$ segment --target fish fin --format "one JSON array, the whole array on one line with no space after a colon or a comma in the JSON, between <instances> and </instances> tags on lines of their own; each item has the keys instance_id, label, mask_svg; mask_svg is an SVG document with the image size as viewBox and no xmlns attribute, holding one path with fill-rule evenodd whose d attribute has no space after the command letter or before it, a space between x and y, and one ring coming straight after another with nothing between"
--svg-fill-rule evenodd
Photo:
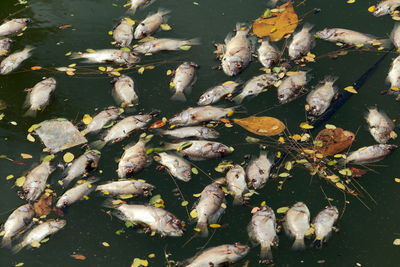
<instances>
[{"instance_id":1,"label":"fish fin","mask_svg":"<svg viewBox=\"0 0 400 267\"><path fill-rule=\"evenodd\" d=\"M323 240L319 239L320 238L316 238L313 242L311 246L311 247L316 249L320 249L322 248Z\"/></svg>"},{"instance_id":2,"label":"fish fin","mask_svg":"<svg viewBox=\"0 0 400 267\"><path fill-rule=\"evenodd\" d=\"M37 110L32 109L28 109L23 116L24 117L36 117L37 115Z\"/></svg>"},{"instance_id":3,"label":"fish fin","mask_svg":"<svg viewBox=\"0 0 400 267\"><path fill-rule=\"evenodd\" d=\"M29 56L31 55L31 50L32 52L35 48L36 50L36 47L29 45L28 45L22 50L28 52Z\"/></svg>"},{"instance_id":4,"label":"fish fin","mask_svg":"<svg viewBox=\"0 0 400 267\"><path fill-rule=\"evenodd\" d=\"M204 238L208 236L208 227L207 222L198 222L196 226L196 228L200 229L200 233L199 231L200 236Z\"/></svg>"},{"instance_id":5,"label":"fish fin","mask_svg":"<svg viewBox=\"0 0 400 267\"><path fill-rule=\"evenodd\" d=\"M208 221L210 224L214 224L218 222L220 218L225 211L225 208L221 207L220 208L220 209L211 216L208 220ZM226 201L223 201L224 204L226 204Z\"/></svg>"},{"instance_id":6,"label":"fish fin","mask_svg":"<svg viewBox=\"0 0 400 267\"><path fill-rule=\"evenodd\" d=\"M24 245L22 242L18 244L11 249L12 253L15 254L19 252L23 247L24 249Z\"/></svg>"},{"instance_id":7,"label":"fish fin","mask_svg":"<svg viewBox=\"0 0 400 267\"><path fill-rule=\"evenodd\" d=\"M241 94L240 94L236 96L232 99L236 104L241 104L244 99L246 96Z\"/></svg>"},{"instance_id":8,"label":"fish fin","mask_svg":"<svg viewBox=\"0 0 400 267\"><path fill-rule=\"evenodd\" d=\"M96 141L95 141L89 144L89 147L92 149L101 150L106 144L106 142L102 140L98 140Z\"/></svg>"},{"instance_id":9,"label":"fish fin","mask_svg":"<svg viewBox=\"0 0 400 267\"><path fill-rule=\"evenodd\" d=\"M292 250L297 251L301 251L305 250L305 247L304 238L296 238L292 246Z\"/></svg>"},{"instance_id":10,"label":"fish fin","mask_svg":"<svg viewBox=\"0 0 400 267\"><path fill-rule=\"evenodd\" d=\"M8 237L4 236L1 243L0 247L3 248L5 248L10 249L12 245L11 238L12 237Z\"/></svg>"},{"instance_id":11,"label":"fish fin","mask_svg":"<svg viewBox=\"0 0 400 267\"><path fill-rule=\"evenodd\" d=\"M113 212L112 210L112 215L119 219L123 221L129 221L129 218L119 210L114 210Z\"/></svg>"},{"instance_id":12,"label":"fish fin","mask_svg":"<svg viewBox=\"0 0 400 267\"><path fill-rule=\"evenodd\" d=\"M81 55L77 53L72 53L72 56L71 54L70 59L79 59L83 58L82 55Z\"/></svg>"},{"instance_id":13,"label":"fish fin","mask_svg":"<svg viewBox=\"0 0 400 267\"><path fill-rule=\"evenodd\" d=\"M225 38L224 41L226 45L232 38L233 38L234 34L235 33L229 32Z\"/></svg>"},{"instance_id":14,"label":"fish fin","mask_svg":"<svg viewBox=\"0 0 400 267\"><path fill-rule=\"evenodd\" d=\"M241 196L235 196L237 195L234 196L233 205L243 205L243 197Z\"/></svg>"},{"instance_id":15,"label":"fish fin","mask_svg":"<svg viewBox=\"0 0 400 267\"><path fill-rule=\"evenodd\" d=\"M200 45L201 43L200 39L198 38L193 38L185 41L185 45L193 46L194 45Z\"/></svg>"},{"instance_id":16,"label":"fish fin","mask_svg":"<svg viewBox=\"0 0 400 267\"><path fill-rule=\"evenodd\" d=\"M176 91L174 95L171 98L171 100L177 101L186 102L186 98L183 92L181 91Z\"/></svg>"},{"instance_id":17,"label":"fish fin","mask_svg":"<svg viewBox=\"0 0 400 267\"><path fill-rule=\"evenodd\" d=\"M170 12L171 14L171 10L163 8L159 8L157 12L158 13L162 16L163 16L163 17L169 14ZM165 17L164 19L164 23L166 22Z\"/></svg>"},{"instance_id":18,"label":"fish fin","mask_svg":"<svg viewBox=\"0 0 400 267\"><path fill-rule=\"evenodd\" d=\"M337 81L338 77L339 76L327 75L326 75L321 82L324 83L332 83L332 84Z\"/></svg>"},{"instance_id":19,"label":"fish fin","mask_svg":"<svg viewBox=\"0 0 400 267\"><path fill-rule=\"evenodd\" d=\"M271 263L273 260L272 252L271 250L271 246L269 245L261 245L260 256L259 264L260 263L264 263L262 264Z\"/></svg>"}]
</instances>

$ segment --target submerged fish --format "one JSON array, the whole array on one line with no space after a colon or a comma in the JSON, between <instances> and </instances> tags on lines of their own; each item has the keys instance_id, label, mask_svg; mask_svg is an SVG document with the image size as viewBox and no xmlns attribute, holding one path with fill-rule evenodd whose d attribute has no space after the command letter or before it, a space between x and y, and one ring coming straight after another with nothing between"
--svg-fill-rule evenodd
<instances>
[{"instance_id":1,"label":"submerged fish","mask_svg":"<svg viewBox=\"0 0 400 267\"><path fill-rule=\"evenodd\" d=\"M333 85L337 78L333 76L325 76L323 80L321 81L319 86L308 94L306 100L309 107L308 113L312 116L316 117L321 115L327 110L331 103L331 102L337 93L337 89Z\"/></svg>"},{"instance_id":2,"label":"submerged fish","mask_svg":"<svg viewBox=\"0 0 400 267\"><path fill-rule=\"evenodd\" d=\"M8 54L10 51L11 45L13 42L14 41L8 38L3 38L1 39L0 40L0 57L8 55Z\"/></svg>"},{"instance_id":3,"label":"submerged fish","mask_svg":"<svg viewBox=\"0 0 400 267\"><path fill-rule=\"evenodd\" d=\"M31 245L37 244L38 243L47 237L53 234L54 234L60 230L66 225L66 221L64 220L58 219L52 220L54 219L51 219L38 225L31 230L22 240L20 243L13 248L13 252L16 253L26 246Z\"/></svg>"},{"instance_id":4,"label":"submerged fish","mask_svg":"<svg viewBox=\"0 0 400 267\"><path fill-rule=\"evenodd\" d=\"M229 76L233 76L237 74L247 67L250 62L252 57L251 50L251 45L249 39L246 37L250 30L250 28L242 28L241 24L237 22L236 27L236 33L235 37L230 34L225 38L225 42L224 53L222 59L222 67L225 74Z\"/></svg>"},{"instance_id":5,"label":"submerged fish","mask_svg":"<svg viewBox=\"0 0 400 267\"><path fill-rule=\"evenodd\" d=\"M191 167L190 163L181 157L173 154L171 153L161 152L163 153L157 153L160 158L159 163L166 167L171 175L183 181L187 182L191 180Z\"/></svg>"},{"instance_id":6,"label":"submerged fish","mask_svg":"<svg viewBox=\"0 0 400 267\"><path fill-rule=\"evenodd\" d=\"M393 12L399 7L400 7L400 0L382 0L376 7L373 13L375 17L376 16L377 17L389 14Z\"/></svg>"},{"instance_id":7,"label":"submerged fish","mask_svg":"<svg viewBox=\"0 0 400 267\"><path fill-rule=\"evenodd\" d=\"M197 126L190 126L188 127L178 128L170 130L156 129L156 131L155 132L161 135L166 135L173 138L177 138L181 139L188 138L212 139L217 139L219 136L219 134L215 129L207 127Z\"/></svg>"},{"instance_id":8,"label":"submerged fish","mask_svg":"<svg viewBox=\"0 0 400 267\"><path fill-rule=\"evenodd\" d=\"M293 250L305 250L304 238L305 234L309 230L310 226L310 213L308 208L305 204L301 202L297 202L288 210L285 216L284 227L286 232L289 236L294 238L295 240L292 247Z\"/></svg>"},{"instance_id":9,"label":"submerged fish","mask_svg":"<svg viewBox=\"0 0 400 267\"><path fill-rule=\"evenodd\" d=\"M119 108L111 106L101 112L95 116L93 118L91 121L83 131L80 132L84 135L85 135L92 132L96 132L100 130L111 121L116 120L122 112Z\"/></svg>"},{"instance_id":10,"label":"submerged fish","mask_svg":"<svg viewBox=\"0 0 400 267\"><path fill-rule=\"evenodd\" d=\"M66 187L75 179L87 175L87 173L97 168L98 163L100 159L101 154L100 151L94 150L89 150L84 153L84 154L73 160L65 171L65 176L62 180L62 184L65 188Z\"/></svg>"},{"instance_id":11,"label":"submerged fish","mask_svg":"<svg viewBox=\"0 0 400 267\"><path fill-rule=\"evenodd\" d=\"M226 174L226 179L228 187L228 189L230 193L234 198L233 204L236 205L243 204L244 200L244 196L243 195L249 191L247 186L246 179L246 174L244 168L239 165L234 165L234 166L230 168Z\"/></svg>"},{"instance_id":12,"label":"submerged fish","mask_svg":"<svg viewBox=\"0 0 400 267\"><path fill-rule=\"evenodd\" d=\"M197 104L202 106L207 105L209 105L217 102L227 95L232 94L237 88L237 87L241 84L233 81L227 81L220 85L213 87L209 89L201 95L197 103Z\"/></svg>"},{"instance_id":13,"label":"submerged fish","mask_svg":"<svg viewBox=\"0 0 400 267\"><path fill-rule=\"evenodd\" d=\"M379 161L383 159L388 155L392 153L397 147L396 145L386 144L377 144L379 145L374 145L366 147L364 147L349 154L344 161L346 163L353 163L358 164L371 163Z\"/></svg>"},{"instance_id":14,"label":"submerged fish","mask_svg":"<svg viewBox=\"0 0 400 267\"><path fill-rule=\"evenodd\" d=\"M51 164L50 161L42 161L40 164L28 172L25 182L22 187L23 193L22 191L23 198L29 201L34 201L38 199L45 189L47 180L50 175L55 169Z\"/></svg>"},{"instance_id":15,"label":"submerged fish","mask_svg":"<svg viewBox=\"0 0 400 267\"><path fill-rule=\"evenodd\" d=\"M206 121L217 120L226 116L232 116L236 108L235 107L231 108L222 108L211 106L204 106L202 107L197 107L193 108L191 107L173 116L169 121L170 124L180 126L186 126L199 124Z\"/></svg>"},{"instance_id":16,"label":"submerged fish","mask_svg":"<svg viewBox=\"0 0 400 267\"><path fill-rule=\"evenodd\" d=\"M133 48L133 52L145 54L149 53L153 53L163 51L173 51L181 49L181 47L197 45L201 44L197 38L187 40L175 39L159 38L161 39L157 39L145 42Z\"/></svg>"},{"instance_id":17,"label":"submerged fish","mask_svg":"<svg viewBox=\"0 0 400 267\"><path fill-rule=\"evenodd\" d=\"M133 28L129 21L126 19L124 17L114 29L113 32L113 38L115 41L117 46L122 47L129 47L132 41L134 36L133 33Z\"/></svg>"},{"instance_id":18,"label":"submerged fish","mask_svg":"<svg viewBox=\"0 0 400 267\"><path fill-rule=\"evenodd\" d=\"M264 187L270 175L270 171L274 163L273 159L269 159L267 156L267 152L265 151L260 151L260 154L258 158L252 160L248 165L246 170L246 174L249 185L255 189L260 189Z\"/></svg>"},{"instance_id":19,"label":"submerged fish","mask_svg":"<svg viewBox=\"0 0 400 267\"><path fill-rule=\"evenodd\" d=\"M386 80L391 84L391 88L396 89L396 90L400 89L400 55L393 60L393 61L387 77Z\"/></svg>"},{"instance_id":20,"label":"submerged fish","mask_svg":"<svg viewBox=\"0 0 400 267\"><path fill-rule=\"evenodd\" d=\"M105 49L101 50L98 50L91 53L87 53L77 54L72 57L72 59L86 59L86 63L115 63L115 64L131 66L139 62L140 62L140 57L136 56L134 52L116 49Z\"/></svg>"},{"instance_id":21,"label":"submerged fish","mask_svg":"<svg viewBox=\"0 0 400 267\"><path fill-rule=\"evenodd\" d=\"M222 266L224 264L232 264L238 261L247 255L250 249L247 245L243 245L239 243L229 244L222 245L215 247L209 248L198 253L193 257L184 262L179 266L190 267Z\"/></svg>"},{"instance_id":22,"label":"submerged fish","mask_svg":"<svg viewBox=\"0 0 400 267\"><path fill-rule=\"evenodd\" d=\"M227 155L232 153L232 150L227 146L221 143L217 142L208 141L202 140L190 140L177 143L166 143L164 149L167 150L175 150L179 151L183 155L187 156L193 160L202 160L206 159L219 158Z\"/></svg>"},{"instance_id":23,"label":"submerged fish","mask_svg":"<svg viewBox=\"0 0 400 267\"><path fill-rule=\"evenodd\" d=\"M20 66L20 64L31 56L31 51L35 49L35 48L30 46L26 46L23 50L16 52L13 53L4 59L3 60L0 64L0 74L4 75L9 73L11 72Z\"/></svg>"},{"instance_id":24,"label":"submerged fish","mask_svg":"<svg viewBox=\"0 0 400 267\"><path fill-rule=\"evenodd\" d=\"M208 224L216 224L221 216L225 210L224 203L226 206L225 194L221 187L221 184L218 182L214 182L204 188L198 201L194 207L196 210L198 215L196 228L200 229L200 234L203 238L208 236Z\"/></svg>"},{"instance_id":25,"label":"submerged fish","mask_svg":"<svg viewBox=\"0 0 400 267\"><path fill-rule=\"evenodd\" d=\"M37 111L43 110L49 103L51 95L56 89L56 80L53 78L47 78L36 84L33 88L28 89L28 94L25 103L26 106L28 106L28 110L24 116L36 116Z\"/></svg>"},{"instance_id":26,"label":"submerged fish","mask_svg":"<svg viewBox=\"0 0 400 267\"><path fill-rule=\"evenodd\" d=\"M149 196L152 194L152 190L156 187L143 181L137 180L120 180L118 181L110 181L104 184L100 185L96 187L95 191L100 191L107 195L116 196L123 195L127 195L131 194L135 196Z\"/></svg>"},{"instance_id":27,"label":"submerged fish","mask_svg":"<svg viewBox=\"0 0 400 267\"><path fill-rule=\"evenodd\" d=\"M17 18L19 19L14 19L6 21L2 24L0 26L0 36L5 36L17 34L23 31L31 21L31 19L27 18Z\"/></svg>"},{"instance_id":28,"label":"submerged fish","mask_svg":"<svg viewBox=\"0 0 400 267\"><path fill-rule=\"evenodd\" d=\"M174 95L171 98L171 100L184 101L186 101L186 98L184 94L184 91L189 91L193 85L196 81L196 68L200 67L196 63L192 62L184 62L176 69L174 78L173 78L172 82L172 86L171 86L175 91Z\"/></svg>"},{"instance_id":29,"label":"submerged fish","mask_svg":"<svg viewBox=\"0 0 400 267\"><path fill-rule=\"evenodd\" d=\"M325 28L325 29L316 33L316 36L321 39L332 42L338 42L350 45L373 45L378 44L384 47L390 47L390 39L380 39L372 35L366 34L351 30L339 28Z\"/></svg>"},{"instance_id":30,"label":"submerged fish","mask_svg":"<svg viewBox=\"0 0 400 267\"><path fill-rule=\"evenodd\" d=\"M145 146L149 139L141 138L136 144L131 146L125 150L119 162L117 171L118 177L123 178L129 178L134 174L139 172L149 165L150 159L146 152Z\"/></svg>"},{"instance_id":31,"label":"submerged fish","mask_svg":"<svg viewBox=\"0 0 400 267\"><path fill-rule=\"evenodd\" d=\"M302 88L306 85L307 81L307 72L305 71L298 71L284 79L277 89L278 99L281 104L286 104L290 102L296 98L300 93Z\"/></svg>"},{"instance_id":32,"label":"submerged fish","mask_svg":"<svg viewBox=\"0 0 400 267\"><path fill-rule=\"evenodd\" d=\"M125 75L121 75L121 76L114 79L113 95L116 100L121 107L130 106L137 102L138 102L139 98L136 92L135 91L135 84L131 77Z\"/></svg>"},{"instance_id":33,"label":"submerged fish","mask_svg":"<svg viewBox=\"0 0 400 267\"><path fill-rule=\"evenodd\" d=\"M3 238L1 243L1 247L5 247L10 248L12 239L16 235L26 229L29 224L31 223L33 218L35 214L33 206L30 204L26 204L19 207L13 211L4 224L3 229L4 227L4 233Z\"/></svg>"},{"instance_id":34,"label":"submerged fish","mask_svg":"<svg viewBox=\"0 0 400 267\"><path fill-rule=\"evenodd\" d=\"M56 204L56 207L60 209L64 208L71 205L72 204L81 200L86 196L90 194L93 190L94 192L95 186L92 184L96 182L100 179L92 178L87 180L86 181L82 180L83 182L76 185L70 189L65 192L59 199Z\"/></svg>"},{"instance_id":35,"label":"submerged fish","mask_svg":"<svg viewBox=\"0 0 400 267\"><path fill-rule=\"evenodd\" d=\"M121 220L135 223L143 225L151 230L156 232L163 236L182 236L183 234L184 223L171 213L161 208L157 208L152 206L142 205L138 205L119 204L110 206L114 208L113 215ZM109 204L104 204L107 206Z\"/></svg>"},{"instance_id":36,"label":"submerged fish","mask_svg":"<svg viewBox=\"0 0 400 267\"><path fill-rule=\"evenodd\" d=\"M376 142L383 144L387 143L391 137L390 136L391 133L394 129L394 124L389 118L383 111L377 111L379 110L375 107L371 107L373 108L369 108L368 113L367 113L365 118L369 126L369 130Z\"/></svg>"},{"instance_id":37,"label":"submerged fish","mask_svg":"<svg viewBox=\"0 0 400 267\"><path fill-rule=\"evenodd\" d=\"M276 219L274 211L270 207L266 206L263 206L254 213L250 222L248 226L248 233L251 240L256 244L260 244L261 248L260 255L260 263L271 263L273 260L273 258L271 250L271 246L277 246L279 241L276 231Z\"/></svg>"},{"instance_id":38,"label":"submerged fish","mask_svg":"<svg viewBox=\"0 0 400 267\"><path fill-rule=\"evenodd\" d=\"M264 38L257 52L258 52L258 59L262 65L266 68L270 68L274 63L278 62L280 57L280 53L277 48L269 43L269 38Z\"/></svg>"},{"instance_id":39,"label":"submerged fish","mask_svg":"<svg viewBox=\"0 0 400 267\"><path fill-rule=\"evenodd\" d=\"M297 58L308 53L315 45L315 40L310 31L314 26L308 23L305 23L301 31L298 32L293 35L293 39L289 45L288 50L289 55L292 60Z\"/></svg>"},{"instance_id":40,"label":"submerged fish","mask_svg":"<svg viewBox=\"0 0 400 267\"><path fill-rule=\"evenodd\" d=\"M318 213L318 215L314 218L313 223L315 231L315 235L316 237L312 244L313 248L321 248L323 243L325 243L331 234L332 231L335 223L339 217L339 213L336 207L332 206L329 206L325 208L325 209Z\"/></svg>"},{"instance_id":41,"label":"submerged fish","mask_svg":"<svg viewBox=\"0 0 400 267\"><path fill-rule=\"evenodd\" d=\"M234 101L238 104L242 103L243 99L249 96L256 96L271 86L278 80L277 77L271 74L262 74L254 77L247 82L245 84L240 94L233 98Z\"/></svg>"},{"instance_id":42,"label":"submerged fish","mask_svg":"<svg viewBox=\"0 0 400 267\"><path fill-rule=\"evenodd\" d=\"M160 10L156 13L151 15L146 16L148 17L139 23L135 30L134 34L134 38L137 39L141 39L145 37L150 35L158 30L161 25L161 24L166 23L166 19L165 16L171 12L168 10Z\"/></svg>"}]
</instances>

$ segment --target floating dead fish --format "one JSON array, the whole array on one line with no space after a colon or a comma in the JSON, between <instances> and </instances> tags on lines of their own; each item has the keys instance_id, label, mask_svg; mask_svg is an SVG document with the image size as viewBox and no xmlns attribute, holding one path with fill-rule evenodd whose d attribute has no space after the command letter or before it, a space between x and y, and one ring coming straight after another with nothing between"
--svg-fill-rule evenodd
<instances>
[{"instance_id":1,"label":"floating dead fish","mask_svg":"<svg viewBox=\"0 0 400 267\"><path fill-rule=\"evenodd\" d=\"M287 235L295 239L292 248L294 250L305 250L304 238L305 234L309 230L310 226L310 213L308 208L305 204L301 202L297 202L288 210L285 216L284 227Z\"/></svg>"},{"instance_id":2,"label":"floating dead fish","mask_svg":"<svg viewBox=\"0 0 400 267\"><path fill-rule=\"evenodd\" d=\"M249 96L256 96L271 86L278 80L277 77L271 74L262 74L254 77L247 82L245 84L240 94L233 98L236 104L241 104L244 99L245 98Z\"/></svg>"},{"instance_id":3,"label":"floating dead fish","mask_svg":"<svg viewBox=\"0 0 400 267\"><path fill-rule=\"evenodd\" d=\"M197 107L193 108L191 107L173 116L169 121L170 124L180 126L186 126L199 124L206 121L217 120L226 116L230 116L234 114L236 107L230 108L222 108L210 106L204 106L202 107Z\"/></svg>"},{"instance_id":4,"label":"floating dead fish","mask_svg":"<svg viewBox=\"0 0 400 267\"><path fill-rule=\"evenodd\" d=\"M298 71L284 79L277 89L278 99L281 104L286 104L294 100L301 93L301 89L306 85L307 81L307 72L305 71Z\"/></svg>"},{"instance_id":5,"label":"floating dead fish","mask_svg":"<svg viewBox=\"0 0 400 267\"><path fill-rule=\"evenodd\" d=\"M9 38L3 38L1 39L0 40L0 57L7 56L9 54L11 47L11 45L14 41Z\"/></svg>"},{"instance_id":6,"label":"floating dead fish","mask_svg":"<svg viewBox=\"0 0 400 267\"><path fill-rule=\"evenodd\" d=\"M315 45L315 40L310 31L311 31L314 26L308 23L305 23L301 31L298 32L293 35L293 39L289 45L288 50L289 55L292 60L306 54L311 51L311 50Z\"/></svg>"},{"instance_id":7,"label":"floating dead fish","mask_svg":"<svg viewBox=\"0 0 400 267\"><path fill-rule=\"evenodd\" d=\"M147 155L145 145L150 139L140 138L138 142L130 147L126 148L119 162L117 171L118 177L123 178L127 178L132 177L132 175L141 171L150 164L150 157Z\"/></svg>"},{"instance_id":8,"label":"floating dead fish","mask_svg":"<svg viewBox=\"0 0 400 267\"><path fill-rule=\"evenodd\" d=\"M264 187L270 175L270 171L274 163L274 160L267 157L267 152L265 151L260 151L260 154L258 158L252 160L248 165L246 171L246 175L249 185L255 189L260 189Z\"/></svg>"},{"instance_id":9,"label":"floating dead fish","mask_svg":"<svg viewBox=\"0 0 400 267\"><path fill-rule=\"evenodd\" d=\"M196 38L187 40L175 39L159 38L161 39L157 39L145 42L133 48L134 52L143 54L152 53L163 51L174 51L179 50L183 47L188 46L199 45L200 43L199 39Z\"/></svg>"},{"instance_id":10,"label":"floating dead fish","mask_svg":"<svg viewBox=\"0 0 400 267\"><path fill-rule=\"evenodd\" d=\"M100 131L106 125L110 122L116 120L122 112L123 111L119 108L111 106L101 112L95 116L93 118L91 121L83 131L81 131L82 135L85 135L89 133Z\"/></svg>"},{"instance_id":11,"label":"floating dead fish","mask_svg":"<svg viewBox=\"0 0 400 267\"><path fill-rule=\"evenodd\" d=\"M46 187L47 180L50 175L55 169L51 164L50 160L46 160L41 162L40 164L28 172L25 182L22 187L22 197L28 201L33 201L37 200L44 191Z\"/></svg>"},{"instance_id":12,"label":"floating dead fish","mask_svg":"<svg viewBox=\"0 0 400 267\"><path fill-rule=\"evenodd\" d=\"M0 64L0 74L4 75L7 74L11 73L11 72L19 67L21 63L30 57L31 57L31 51L35 49L34 47L30 46L26 46L23 50L16 52L15 52L11 54L3 60Z\"/></svg>"},{"instance_id":13,"label":"floating dead fish","mask_svg":"<svg viewBox=\"0 0 400 267\"><path fill-rule=\"evenodd\" d=\"M277 48L269 43L269 38L267 37L263 39L261 44L259 48L258 49L258 59L262 65L266 68L270 68L274 63L278 62L280 57L280 53Z\"/></svg>"},{"instance_id":14,"label":"floating dead fish","mask_svg":"<svg viewBox=\"0 0 400 267\"><path fill-rule=\"evenodd\" d=\"M171 12L168 10L164 10L160 9L157 13L150 15L147 16L144 20L139 23L135 30L134 34L134 38L137 39L141 39L145 37L150 35L155 32L160 28L161 24L166 23L166 20L167 21L165 16Z\"/></svg>"},{"instance_id":15,"label":"floating dead fish","mask_svg":"<svg viewBox=\"0 0 400 267\"><path fill-rule=\"evenodd\" d=\"M131 66L139 62L140 62L140 57L136 56L134 52L116 49L104 49L102 50L98 50L91 53L74 54L71 59L85 59L87 63L115 63L115 64Z\"/></svg>"},{"instance_id":16,"label":"floating dead fish","mask_svg":"<svg viewBox=\"0 0 400 267\"><path fill-rule=\"evenodd\" d=\"M23 31L31 21L31 19L27 18L17 18L19 19L14 19L6 21L2 24L0 26L0 36L4 36L13 35L17 34Z\"/></svg>"},{"instance_id":17,"label":"floating dead fish","mask_svg":"<svg viewBox=\"0 0 400 267\"><path fill-rule=\"evenodd\" d=\"M158 162L167 168L169 173L173 176L183 181L187 182L191 180L191 167L190 163L181 157L177 155L175 155L171 153L161 152L163 153L157 153L160 158Z\"/></svg>"},{"instance_id":18,"label":"floating dead fish","mask_svg":"<svg viewBox=\"0 0 400 267\"><path fill-rule=\"evenodd\" d=\"M321 81L319 86L308 94L306 100L309 107L308 113L312 116L317 117L323 114L327 110L336 94L337 94L337 88L333 85L337 78L333 76L325 76L323 80Z\"/></svg>"},{"instance_id":19,"label":"floating dead fish","mask_svg":"<svg viewBox=\"0 0 400 267\"><path fill-rule=\"evenodd\" d=\"M133 80L129 77L125 75L121 75L121 76L114 79L113 95L116 100L121 107L132 106L133 104L138 102L139 98L136 92L135 91L135 84Z\"/></svg>"},{"instance_id":20,"label":"floating dead fish","mask_svg":"<svg viewBox=\"0 0 400 267\"><path fill-rule=\"evenodd\" d=\"M339 28L325 28L325 29L316 33L316 36L321 39L332 42L338 42L350 45L373 45L377 44L383 47L390 47L390 43L391 43L389 39L380 39L376 37L369 34L366 34L351 30Z\"/></svg>"},{"instance_id":21,"label":"floating dead fish","mask_svg":"<svg viewBox=\"0 0 400 267\"><path fill-rule=\"evenodd\" d=\"M215 103L219 101L224 97L235 92L240 83L232 81L227 81L220 85L213 87L209 89L201 95L197 103L197 104L202 106L207 105L209 105Z\"/></svg>"},{"instance_id":22,"label":"floating dead fish","mask_svg":"<svg viewBox=\"0 0 400 267\"><path fill-rule=\"evenodd\" d=\"M171 88L175 91L173 97L172 95L171 100L184 101L186 101L186 98L184 94L184 91L190 91L192 86L193 86L196 81L196 68L200 67L195 63L193 62L184 62L176 69L174 79L173 77L172 84Z\"/></svg>"},{"instance_id":23,"label":"floating dead fish","mask_svg":"<svg viewBox=\"0 0 400 267\"><path fill-rule=\"evenodd\" d=\"M394 124L389 118L383 111L378 111L377 107L373 107L368 109L368 113L366 114L365 118L369 126L369 130L376 142L383 144L387 143L391 137L391 134L394 129Z\"/></svg>"},{"instance_id":24,"label":"floating dead fish","mask_svg":"<svg viewBox=\"0 0 400 267\"><path fill-rule=\"evenodd\" d=\"M117 26L114 28L113 33L113 38L116 42L116 46L121 47L129 47L133 39L133 28L129 21L127 19L123 18L122 18Z\"/></svg>"},{"instance_id":25,"label":"floating dead fish","mask_svg":"<svg viewBox=\"0 0 400 267\"><path fill-rule=\"evenodd\" d=\"M234 198L233 204L238 205L243 204L244 200L244 194L248 192L249 192L246 181L246 174L244 168L239 165L235 165L229 169L226 175L226 179L228 187L228 189L230 193Z\"/></svg>"},{"instance_id":26,"label":"floating dead fish","mask_svg":"<svg viewBox=\"0 0 400 267\"><path fill-rule=\"evenodd\" d=\"M85 198L84 197L89 195L94 190L96 186L92 184L100 180L97 178L93 177L85 181L83 180L82 179L82 183L79 183L70 189L65 192L59 199L56 204L56 207L60 209L64 208L81 200Z\"/></svg>"},{"instance_id":27,"label":"floating dead fish","mask_svg":"<svg viewBox=\"0 0 400 267\"><path fill-rule=\"evenodd\" d=\"M123 195L129 195L131 194L135 196L141 196L141 195L146 197L151 195L153 190L155 189L155 186L139 180L121 180L117 181L110 181L104 184L98 185L95 190L102 192L106 195L116 196Z\"/></svg>"},{"instance_id":28,"label":"floating dead fish","mask_svg":"<svg viewBox=\"0 0 400 267\"><path fill-rule=\"evenodd\" d=\"M173 129L171 130L155 129L156 134L164 135L168 136L172 138L177 138L181 139L188 138L211 139L217 139L220 135L215 129L207 127L197 126L188 126L190 127L185 127Z\"/></svg>"},{"instance_id":29,"label":"floating dead fish","mask_svg":"<svg viewBox=\"0 0 400 267\"><path fill-rule=\"evenodd\" d=\"M28 111L23 115L26 116L35 117L38 110L42 110L48 105L50 100L51 94L55 91L56 87L56 80L53 78L47 78L36 84L33 88L28 89L28 94L24 105L28 107Z\"/></svg>"},{"instance_id":30,"label":"floating dead fish","mask_svg":"<svg viewBox=\"0 0 400 267\"><path fill-rule=\"evenodd\" d=\"M378 17L389 14L393 12L399 7L400 7L400 0L382 0L376 7L373 13L374 15L374 16Z\"/></svg>"},{"instance_id":31,"label":"floating dead fish","mask_svg":"<svg viewBox=\"0 0 400 267\"><path fill-rule=\"evenodd\" d=\"M190 140L177 143L166 143L164 149L167 150L175 150L179 151L182 155L187 156L193 160L202 160L214 158L219 158L231 154L232 150L227 146L221 143L203 140Z\"/></svg>"},{"instance_id":32,"label":"floating dead fish","mask_svg":"<svg viewBox=\"0 0 400 267\"><path fill-rule=\"evenodd\" d=\"M336 207L332 206L329 206L325 208L325 209L318 213L318 215L314 218L313 223L315 231L315 235L316 237L312 244L313 248L322 248L323 243L327 241L330 236L333 229L334 225L337 220L339 216L339 213Z\"/></svg>"},{"instance_id":33,"label":"floating dead fish","mask_svg":"<svg viewBox=\"0 0 400 267\"><path fill-rule=\"evenodd\" d=\"M394 151L397 147L396 145L386 144L377 144L379 145L374 145L366 147L364 147L349 154L344 161L346 163L362 164L367 163L371 163L379 161L383 159Z\"/></svg>"}]
</instances>

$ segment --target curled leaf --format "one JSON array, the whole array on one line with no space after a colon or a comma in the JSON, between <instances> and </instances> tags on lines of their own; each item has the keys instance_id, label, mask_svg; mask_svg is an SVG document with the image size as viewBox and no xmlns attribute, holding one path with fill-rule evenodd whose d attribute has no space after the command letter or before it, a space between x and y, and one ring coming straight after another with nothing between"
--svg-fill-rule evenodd
<instances>
[{"instance_id":1,"label":"curled leaf","mask_svg":"<svg viewBox=\"0 0 400 267\"><path fill-rule=\"evenodd\" d=\"M234 123L238 124L239 125L248 131L258 135L265 136L272 136L277 135L283 132L286 128L284 124L279 120L275 118L271 117L262 117L250 116L250 117L239 119L233 119Z\"/></svg>"}]
</instances>

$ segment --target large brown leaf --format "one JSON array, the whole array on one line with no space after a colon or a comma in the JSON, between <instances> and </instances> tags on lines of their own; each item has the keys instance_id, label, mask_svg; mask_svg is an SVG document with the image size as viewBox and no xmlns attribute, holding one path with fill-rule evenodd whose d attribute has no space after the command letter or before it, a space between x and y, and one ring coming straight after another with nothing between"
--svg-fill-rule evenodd
<instances>
[{"instance_id":1,"label":"large brown leaf","mask_svg":"<svg viewBox=\"0 0 400 267\"><path fill-rule=\"evenodd\" d=\"M284 124L279 120L275 118L271 117L261 117L251 116L247 118L237 119L233 119L234 122L242 127L248 131L258 135L265 136L272 136L277 135L283 132L286 128Z\"/></svg>"},{"instance_id":2,"label":"large brown leaf","mask_svg":"<svg viewBox=\"0 0 400 267\"><path fill-rule=\"evenodd\" d=\"M293 7L293 3L290 1L272 10L272 12L268 18L263 18L261 17L255 20L253 24L253 33L259 37L264 37L268 36L271 41L278 41L288 34L292 33L296 28L298 24L298 17Z\"/></svg>"},{"instance_id":3,"label":"large brown leaf","mask_svg":"<svg viewBox=\"0 0 400 267\"><path fill-rule=\"evenodd\" d=\"M322 141L322 146L316 145L313 149L325 156L330 156L339 153L343 151L351 145L355 139L355 136L353 132L343 130L342 128L338 128L334 129L324 129L320 131L315 139L317 141Z\"/></svg>"},{"instance_id":4,"label":"large brown leaf","mask_svg":"<svg viewBox=\"0 0 400 267\"><path fill-rule=\"evenodd\" d=\"M52 207L53 197L52 195L47 196L46 194L42 194L38 201L32 206L34 206L34 210L36 214L38 217L43 216L47 216L52 211Z\"/></svg>"}]
</instances>

